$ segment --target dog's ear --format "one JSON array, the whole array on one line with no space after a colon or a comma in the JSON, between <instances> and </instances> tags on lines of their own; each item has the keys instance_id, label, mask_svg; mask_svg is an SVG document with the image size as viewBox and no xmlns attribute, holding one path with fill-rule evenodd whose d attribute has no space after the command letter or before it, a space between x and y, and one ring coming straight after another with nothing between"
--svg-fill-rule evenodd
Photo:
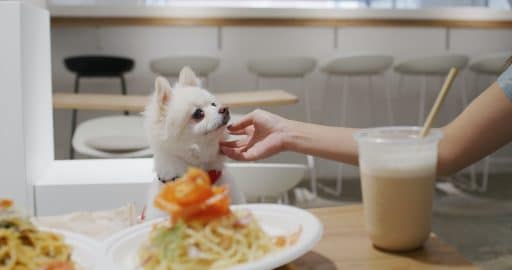
<instances>
[{"instance_id":1,"label":"dog's ear","mask_svg":"<svg viewBox=\"0 0 512 270\"><path fill-rule=\"evenodd\" d=\"M170 85L168 80L165 78L161 76L157 77L155 81L155 85L156 99L159 106L160 107L165 107L165 106L169 101L171 97L172 91L172 89Z\"/></svg>"},{"instance_id":2,"label":"dog's ear","mask_svg":"<svg viewBox=\"0 0 512 270\"><path fill-rule=\"evenodd\" d=\"M196 75L190 67L186 66L180 71L180 72L178 81L181 86L198 87L200 86L200 81L197 77Z\"/></svg>"}]
</instances>

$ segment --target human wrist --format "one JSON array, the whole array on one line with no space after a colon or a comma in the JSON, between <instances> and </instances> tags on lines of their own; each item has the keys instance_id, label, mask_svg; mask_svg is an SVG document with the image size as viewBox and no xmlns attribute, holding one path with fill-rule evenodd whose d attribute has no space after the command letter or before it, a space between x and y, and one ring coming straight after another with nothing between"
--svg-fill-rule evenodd
<instances>
[{"instance_id":1,"label":"human wrist","mask_svg":"<svg viewBox=\"0 0 512 270\"><path fill-rule=\"evenodd\" d=\"M295 121L291 120L285 119L281 130L283 136L282 141L283 139L283 150L286 151L292 151L296 152L298 148L298 144L300 136L300 131L299 133L300 127L300 122Z\"/></svg>"}]
</instances>

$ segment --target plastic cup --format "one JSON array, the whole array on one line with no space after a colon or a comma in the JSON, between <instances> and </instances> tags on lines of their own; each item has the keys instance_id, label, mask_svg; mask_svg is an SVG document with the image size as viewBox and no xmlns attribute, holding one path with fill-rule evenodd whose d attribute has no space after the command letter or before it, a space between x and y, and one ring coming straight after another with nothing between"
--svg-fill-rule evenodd
<instances>
[{"instance_id":1,"label":"plastic cup","mask_svg":"<svg viewBox=\"0 0 512 270\"><path fill-rule=\"evenodd\" d=\"M427 137L420 138L421 127L385 127L359 130L354 136L358 143L359 153L359 162L366 229L374 246L381 249L392 251L406 251L421 247L428 238L431 230L432 204L436 175L438 144L443 132L437 129L432 129Z\"/></svg>"}]
</instances>

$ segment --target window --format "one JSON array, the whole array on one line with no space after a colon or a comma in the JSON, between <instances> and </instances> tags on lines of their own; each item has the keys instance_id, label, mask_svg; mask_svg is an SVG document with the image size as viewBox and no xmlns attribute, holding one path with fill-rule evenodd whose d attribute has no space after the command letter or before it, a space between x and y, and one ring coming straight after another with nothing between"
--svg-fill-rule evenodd
<instances>
[{"instance_id":1,"label":"window","mask_svg":"<svg viewBox=\"0 0 512 270\"><path fill-rule=\"evenodd\" d=\"M168 0L49 0L49 5L149 5L151 6L155 5L198 6L202 7L206 6L227 7L298 7L302 8L313 7L328 7L351 8L364 8L368 7L377 8L389 8L412 9L421 8L444 7L470 6L477 7L486 7L500 9L510 9L512 4L512 0L303 0L299 1L291 0L279 0L277 1L265 0Z\"/></svg>"}]
</instances>

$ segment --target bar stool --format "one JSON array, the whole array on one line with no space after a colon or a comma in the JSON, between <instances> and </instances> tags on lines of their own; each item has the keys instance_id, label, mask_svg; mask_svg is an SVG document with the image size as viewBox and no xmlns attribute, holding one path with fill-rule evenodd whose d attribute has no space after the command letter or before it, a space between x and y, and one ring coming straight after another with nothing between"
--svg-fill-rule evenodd
<instances>
[{"instance_id":1,"label":"bar stool","mask_svg":"<svg viewBox=\"0 0 512 270\"><path fill-rule=\"evenodd\" d=\"M284 78L298 80L303 87L302 88L304 95L304 105L306 120L312 122L310 93L305 86L305 77L313 71L316 65L316 61L314 58L306 57L275 57L273 58L268 58L248 59L247 66L249 72L256 75L256 89L260 89L260 84L262 79L275 78ZM314 156L307 155L307 163L311 187L311 191L316 197L317 191L317 180Z\"/></svg>"},{"instance_id":2,"label":"bar stool","mask_svg":"<svg viewBox=\"0 0 512 270\"><path fill-rule=\"evenodd\" d=\"M179 74L183 67L188 66L200 77L204 78L203 84L206 89L208 86L209 75L215 71L219 67L220 60L217 58L209 56L168 56L163 58L154 59L150 61L150 67L151 71L159 75L170 78L178 78Z\"/></svg>"},{"instance_id":3,"label":"bar stool","mask_svg":"<svg viewBox=\"0 0 512 270\"><path fill-rule=\"evenodd\" d=\"M474 82L475 88L479 91L478 87L480 78L483 76L490 76L494 79L498 77L503 71L508 58L512 55L512 52L507 52L503 53L498 53L485 55L477 57L471 62L469 68L474 74ZM510 158L497 157L492 155L489 155L484 159L482 175L482 181L480 185L476 176L471 177L471 181L468 188L475 191L486 192L488 186L489 168L491 163L508 163L512 162ZM468 105L467 100L464 104L465 108Z\"/></svg>"},{"instance_id":4,"label":"bar stool","mask_svg":"<svg viewBox=\"0 0 512 270\"><path fill-rule=\"evenodd\" d=\"M368 81L369 93L368 99L371 106L369 106L372 120L372 124L374 124L374 113L373 109L374 105L372 77L384 74L393 65L393 56L375 53L359 53L349 55L341 56L331 60L321 67L321 71L327 74L324 93L324 105L327 100L327 91L332 77L339 77L343 80L341 108L341 116L340 123L342 126L346 125L346 109L348 100L349 84L349 79L354 77L361 76L367 77ZM326 192L337 196L342 193L343 171L343 164L339 162L337 173L337 178L336 185L334 189L326 186L319 183L319 187ZM390 89L386 82L385 91L388 119L390 124L394 123L391 102L391 96Z\"/></svg>"},{"instance_id":5,"label":"bar stool","mask_svg":"<svg viewBox=\"0 0 512 270\"><path fill-rule=\"evenodd\" d=\"M478 87L478 83L482 76L490 76L494 79L502 73L507 60L512 54L512 52L508 52L504 53L500 53L484 55L476 57L472 61L469 66L469 70L473 72L475 81L474 80L475 87Z\"/></svg>"},{"instance_id":6,"label":"bar stool","mask_svg":"<svg viewBox=\"0 0 512 270\"><path fill-rule=\"evenodd\" d=\"M427 56L406 60L399 63L394 67L395 72L397 72L399 76L398 87L398 91L401 92L402 81L405 76L421 76L421 84L419 101L418 124L420 126L422 125L425 118L427 82L427 77L440 77L447 74L451 67L455 67L461 70L466 66L469 60L468 56L461 54L444 54L438 55ZM465 92L466 85L465 80L462 78L463 85L463 89L460 93L463 104L467 103L466 90Z\"/></svg>"},{"instance_id":7,"label":"bar stool","mask_svg":"<svg viewBox=\"0 0 512 270\"><path fill-rule=\"evenodd\" d=\"M430 77L438 77L441 82L443 78L453 66L461 70L466 67L469 60L468 55L449 53L445 54L426 56L405 60L397 64L394 69L399 75L398 84L398 91L401 92L402 83L405 76L416 76L421 78L421 83L419 99L418 126L422 126L425 118L426 109L427 79ZM466 87L466 82L464 77L462 77L462 89L460 92L461 104L467 104ZM476 177L476 170L474 165L468 167L471 180L472 183Z\"/></svg>"},{"instance_id":8,"label":"bar stool","mask_svg":"<svg viewBox=\"0 0 512 270\"><path fill-rule=\"evenodd\" d=\"M77 152L90 157L103 158L124 158L147 157L152 155L146 136L142 117L137 115L132 115L128 116L115 116L101 117L85 121L78 126L72 140L72 146Z\"/></svg>"},{"instance_id":9,"label":"bar stool","mask_svg":"<svg viewBox=\"0 0 512 270\"><path fill-rule=\"evenodd\" d=\"M95 78L102 77L106 78L110 77L115 78L119 78L121 83L121 93L126 96L127 92L126 84L124 74L132 70L134 66L134 61L128 58L111 56L94 56L73 56L64 59L64 64L67 69L75 74L74 93L77 94L80 90L80 82L82 78ZM72 110L70 145L70 158L74 160L74 149L72 146L72 142L76 127L77 115L77 110ZM127 110L123 114L128 115Z\"/></svg>"}]
</instances>

